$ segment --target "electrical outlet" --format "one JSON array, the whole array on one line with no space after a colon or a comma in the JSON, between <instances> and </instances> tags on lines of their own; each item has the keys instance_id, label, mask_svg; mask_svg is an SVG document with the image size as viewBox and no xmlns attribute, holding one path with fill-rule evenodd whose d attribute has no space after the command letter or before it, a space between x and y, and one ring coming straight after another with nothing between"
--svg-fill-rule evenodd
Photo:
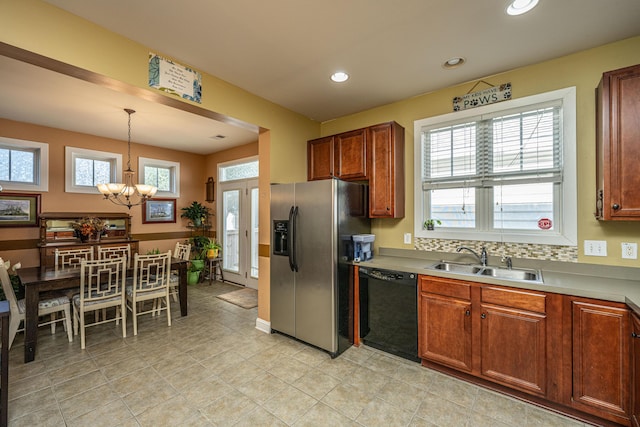
<instances>
[{"instance_id":1,"label":"electrical outlet","mask_svg":"<svg viewBox=\"0 0 640 427\"><path fill-rule=\"evenodd\" d=\"M621 242L622 254L622 258L625 259L637 259L637 243L623 242L622 244Z\"/></svg>"},{"instance_id":2,"label":"electrical outlet","mask_svg":"<svg viewBox=\"0 0 640 427\"><path fill-rule=\"evenodd\" d=\"M599 256L603 257L607 256L607 241L585 240L584 243L584 256Z\"/></svg>"},{"instance_id":3,"label":"electrical outlet","mask_svg":"<svg viewBox=\"0 0 640 427\"><path fill-rule=\"evenodd\" d=\"M404 233L404 244L411 244L412 242L411 237L411 233Z\"/></svg>"}]
</instances>

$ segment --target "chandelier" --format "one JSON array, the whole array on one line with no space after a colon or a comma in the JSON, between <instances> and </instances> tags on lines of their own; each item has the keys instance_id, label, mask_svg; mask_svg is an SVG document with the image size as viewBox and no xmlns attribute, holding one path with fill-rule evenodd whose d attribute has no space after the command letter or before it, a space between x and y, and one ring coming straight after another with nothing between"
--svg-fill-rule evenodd
<instances>
[{"instance_id":1,"label":"chandelier","mask_svg":"<svg viewBox=\"0 0 640 427\"><path fill-rule=\"evenodd\" d=\"M131 168L131 156L130 152L131 146L131 115L136 111L131 109L123 109L128 115L128 152L127 169L123 172L124 178L124 183L102 183L97 185L98 189L106 199L118 205L125 206L129 209L133 206L139 205L144 203L155 195L158 189L154 186L143 184L134 184L134 172Z\"/></svg>"}]
</instances>

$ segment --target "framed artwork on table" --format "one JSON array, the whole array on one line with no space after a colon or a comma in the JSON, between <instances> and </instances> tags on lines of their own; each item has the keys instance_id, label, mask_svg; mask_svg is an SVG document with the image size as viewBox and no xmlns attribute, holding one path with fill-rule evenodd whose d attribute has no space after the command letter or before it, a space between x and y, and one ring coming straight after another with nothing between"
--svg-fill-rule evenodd
<instances>
[{"instance_id":1,"label":"framed artwork on table","mask_svg":"<svg viewBox=\"0 0 640 427\"><path fill-rule=\"evenodd\" d=\"M0 195L0 227L38 227L38 219L40 212L40 194L12 193L2 192Z\"/></svg>"},{"instance_id":2,"label":"framed artwork on table","mask_svg":"<svg viewBox=\"0 0 640 427\"><path fill-rule=\"evenodd\" d=\"M176 223L176 199L165 199L155 198L146 201L143 207L143 223Z\"/></svg>"}]
</instances>

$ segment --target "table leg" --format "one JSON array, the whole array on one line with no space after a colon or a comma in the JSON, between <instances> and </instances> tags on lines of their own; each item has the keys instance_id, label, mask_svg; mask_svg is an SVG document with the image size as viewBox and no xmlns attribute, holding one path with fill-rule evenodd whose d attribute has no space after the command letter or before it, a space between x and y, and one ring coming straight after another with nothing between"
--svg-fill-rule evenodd
<instances>
[{"instance_id":1,"label":"table leg","mask_svg":"<svg viewBox=\"0 0 640 427\"><path fill-rule=\"evenodd\" d=\"M179 280L179 295L181 314L183 316L187 316L187 263L182 263L178 266Z\"/></svg>"},{"instance_id":2,"label":"table leg","mask_svg":"<svg viewBox=\"0 0 640 427\"><path fill-rule=\"evenodd\" d=\"M25 286L25 304L26 308L25 317L25 339L24 362L27 363L33 361L35 357L37 342L38 316L39 291L36 285Z\"/></svg>"}]
</instances>

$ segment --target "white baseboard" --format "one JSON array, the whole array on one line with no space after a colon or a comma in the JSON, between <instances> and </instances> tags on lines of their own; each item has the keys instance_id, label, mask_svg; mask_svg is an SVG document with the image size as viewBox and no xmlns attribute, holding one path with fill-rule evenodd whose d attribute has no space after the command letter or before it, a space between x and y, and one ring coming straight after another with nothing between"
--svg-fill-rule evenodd
<instances>
[{"instance_id":1,"label":"white baseboard","mask_svg":"<svg viewBox=\"0 0 640 427\"><path fill-rule=\"evenodd\" d=\"M270 334L271 332L270 322L264 320L259 318L256 318L256 329L257 329L265 333Z\"/></svg>"}]
</instances>

